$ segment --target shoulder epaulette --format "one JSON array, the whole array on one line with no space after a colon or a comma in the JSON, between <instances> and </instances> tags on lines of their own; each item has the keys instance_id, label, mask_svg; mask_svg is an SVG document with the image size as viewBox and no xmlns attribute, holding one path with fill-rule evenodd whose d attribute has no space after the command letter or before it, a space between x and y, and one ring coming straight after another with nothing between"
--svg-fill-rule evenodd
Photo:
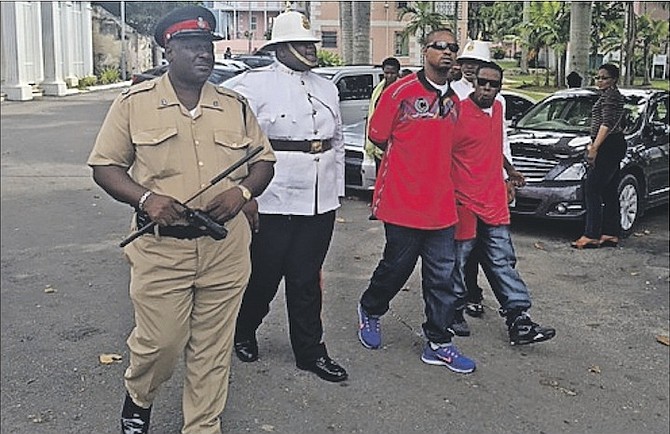
<instances>
[{"instance_id":1,"label":"shoulder epaulette","mask_svg":"<svg viewBox=\"0 0 670 434\"><path fill-rule=\"evenodd\" d=\"M155 88L156 84L155 80L148 80L141 83L132 86L128 88L121 92L122 98L124 99L141 92L149 91Z\"/></svg>"},{"instance_id":2,"label":"shoulder epaulette","mask_svg":"<svg viewBox=\"0 0 670 434\"><path fill-rule=\"evenodd\" d=\"M245 104L247 100L244 96L237 92L228 88L226 88L222 86L216 86L216 90L219 94L227 96L233 98L235 98L244 104Z\"/></svg>"}]
</instances>

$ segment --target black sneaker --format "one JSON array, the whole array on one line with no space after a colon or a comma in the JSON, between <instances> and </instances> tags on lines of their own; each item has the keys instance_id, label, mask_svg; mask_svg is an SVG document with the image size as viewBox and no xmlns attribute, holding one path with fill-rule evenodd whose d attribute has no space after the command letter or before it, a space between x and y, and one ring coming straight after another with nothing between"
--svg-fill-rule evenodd
<instances>
[{"instance_id":1,"label":"black sneaker","mask_svg":"<svg viewBox=\"0 0 670 434\"><path fill-rule=\"evenodd\" d=\"M547 327L543 327L538 324L533 322L527 313L522 313L516 317L509 328L510 345L523 345L551 340L555 335L555 329Z\"/></svg>"},{"instance_id":2,"label":"black sneaker","mask_svg":"<svg viewBox=\"0 0 670 434\"><path fill-rule=\"evenodd\" d=\"M469 326L464 317L462 310L456 312L453 323L449 329L454 335L463 337L470 336L471 332Z\"/></svg>"},{"instance_id":3,"label":"black sneaker","mask_svg":"<svg viewBox=\"0 0 670 434\"><path fill-rule=\"evenodd\" d=\"M476 303L471 302L467 302L465 309L465 314L466 312L469 316L476 317L481 317L484 313L484 308L482 304L480 302Z\"/></svg>"},{"instance_id":4,"label":"black sneaker","mask_svg":"<svg viewBox=\"0 0 670 434\"><path fill-rule=\"evenodd\" d=\"M133 402L128 393L127 392L125 399L121 417L121 434L147 434L149 430L151 407L147 409L138 406Z\"/></svg>"}]
</instances>

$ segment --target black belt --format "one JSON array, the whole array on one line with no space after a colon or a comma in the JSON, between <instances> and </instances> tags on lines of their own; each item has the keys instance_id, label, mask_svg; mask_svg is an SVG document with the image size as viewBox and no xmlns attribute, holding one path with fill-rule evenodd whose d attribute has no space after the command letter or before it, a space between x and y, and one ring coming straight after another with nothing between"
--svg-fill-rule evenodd
<instances>
[{"instance_id":1,"label":"black belt","mask_svg":"<svg viewBox=\"0 0 670 434\"><path fill-rule=\"evenodd\" d=\"M193 226L156 226L155 230L144 235L152 235L156 233L160 236L181 239L194 239L209 235L208 232ZM136 221L138 229L151 222L147 214L138 212L136 215Z\"/></svg>"},{"instance_id":2,"label":"black belt","mask_svg":"<svg viewBox=\"0 0 670 434\"><path fill-rule=\"evenodd\" d=\"M272 149L276 151L295 151L309 153L320 153L328 151L332 148L330 139L324 140L309 140L295 141L274 139L270 139Z\"/></svg>"}]
</instances>

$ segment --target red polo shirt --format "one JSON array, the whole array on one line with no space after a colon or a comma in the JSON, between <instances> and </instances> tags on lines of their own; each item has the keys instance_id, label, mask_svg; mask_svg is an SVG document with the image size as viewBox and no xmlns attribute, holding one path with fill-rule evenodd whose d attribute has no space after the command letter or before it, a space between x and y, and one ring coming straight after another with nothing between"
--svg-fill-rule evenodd
<instances>
[{"instance_id":1,"label":"red polo shirt","mask_svg":"<svg viewBox=\"0 0 670 434\"><path fill-rule=\"evenodd\" d=\"M457 226L456 239L470 239L476 236L476 217L490 225L498 225L509 224L510 220L506 188L503 177L502 129L504 125L502 114L502 104L496 99L490 115L477 106L471 98L466 98L460 105L460 114L454 135L452 175L459 212L459 222Z\"/></svg>"},{"instance_id":2,"label":"red polo shirt","mask_svg":"<svg viewBox=\"0 0 670 434\"><path fill-rule=\"evenodd\" d=\"M377 178L373 197L372 212L379 219L388 223L411 228L431 230L446 228L455 224L457 220L451 172L452 140L459 102L456 96L450 91L444 96L427 81L423 70L393 84L382 95L370 121L369 134L370 140L377 143L388 143Z\"/></svg>"}]
</instances>

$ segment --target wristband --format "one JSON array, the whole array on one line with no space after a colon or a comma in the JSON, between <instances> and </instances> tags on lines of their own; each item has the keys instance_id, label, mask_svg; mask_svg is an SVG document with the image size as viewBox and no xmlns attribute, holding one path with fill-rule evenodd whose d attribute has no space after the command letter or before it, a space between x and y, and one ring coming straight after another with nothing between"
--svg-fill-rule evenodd
<instances>
[{"instance_id":1,"label":"wristband","mask_svg":"<svg viewBox=\"0 0 670 434\"><path fill-rule=\"evenodd\" d=\"M146 190L140 198L137 206L140 211L144 211L144 206L146 201L149 197L152 193L153 194L151 190Z\"/></svg>"}]
</instances>

